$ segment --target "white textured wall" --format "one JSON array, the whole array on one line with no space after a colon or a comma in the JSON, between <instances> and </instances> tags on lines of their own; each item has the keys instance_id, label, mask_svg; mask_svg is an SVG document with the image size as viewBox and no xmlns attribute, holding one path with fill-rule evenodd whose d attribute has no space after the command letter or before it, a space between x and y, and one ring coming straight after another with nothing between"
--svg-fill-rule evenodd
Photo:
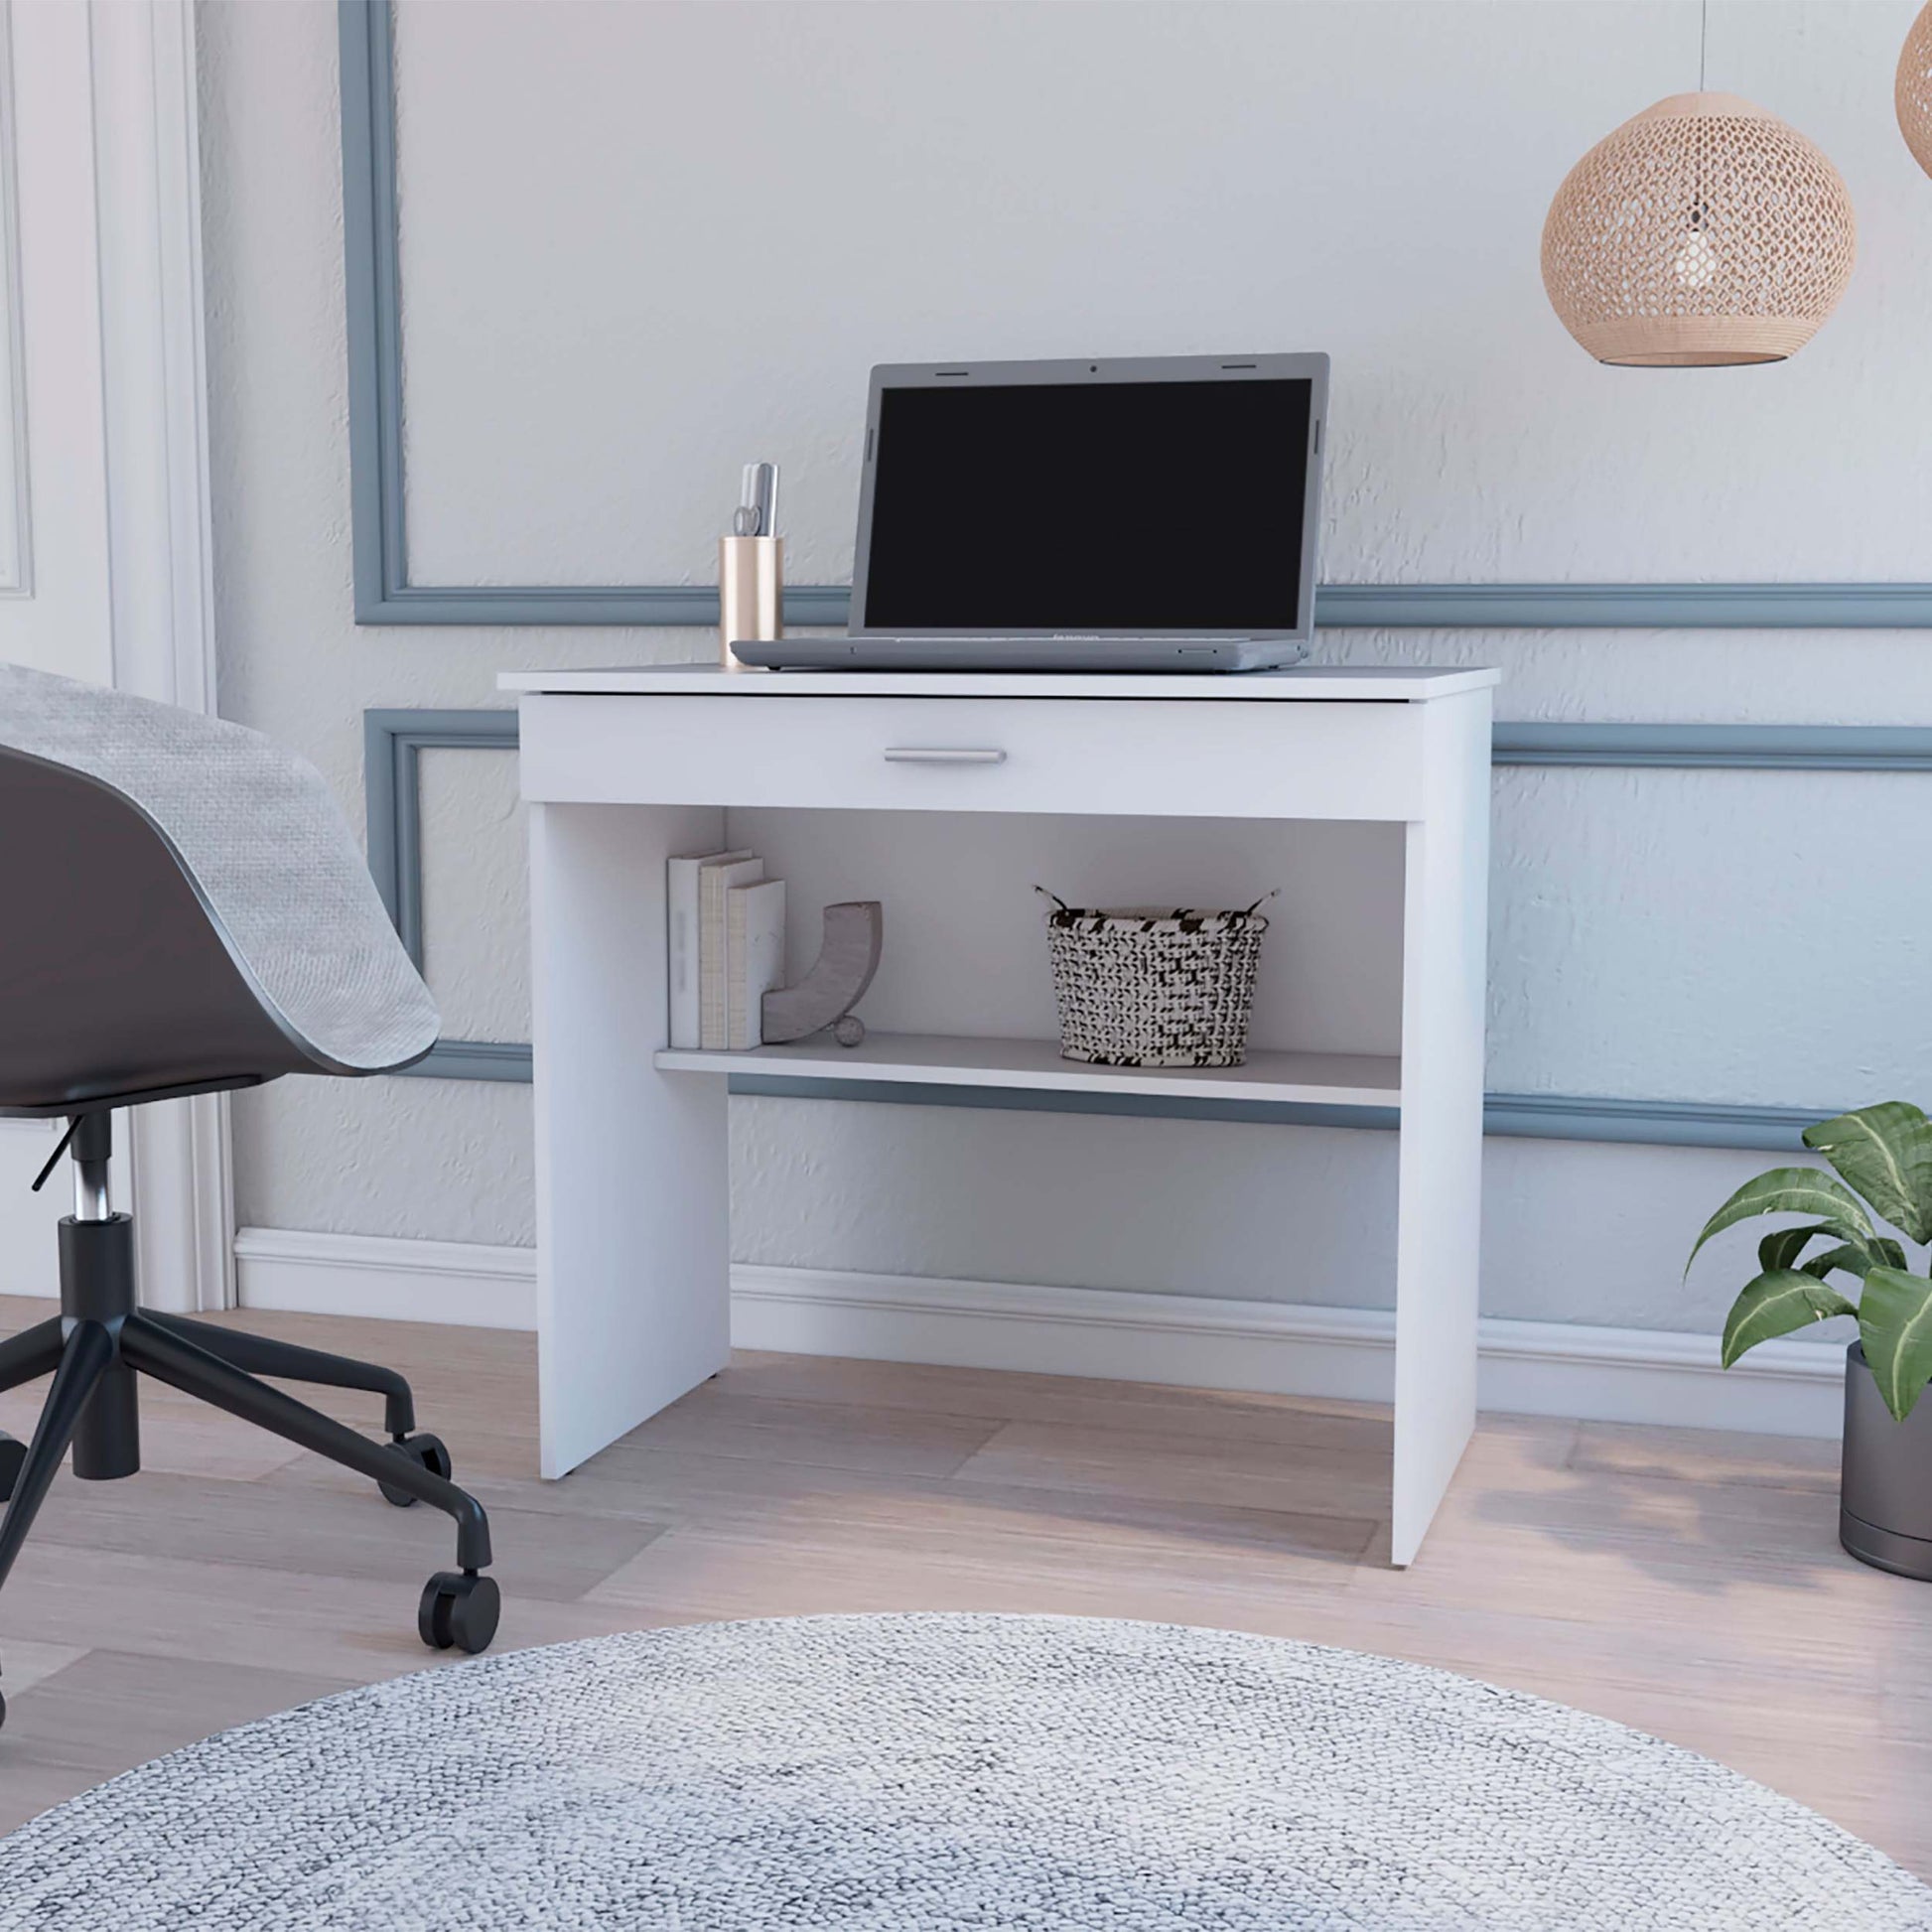
<instances>
[{"instance_id":1,"label":"white textured wall","mask_svg":"<svg viewBox=\"0 0 1932 1932\"><path fill-rule=\"evenodd\" d=\"M1561 334L1536 282L1536 229L1563 169L1615 121L1695 79L1695 6L747 6L402 5L399 32L410 532L418 582L695 579L740 460L780 456L802 578L841 575L850 538L852 443L867 364L891 356L1327 346L1337 357L1328 577L1932 578L1922 478L1923 316L1932 310L1932 193L1889 126L1889 71L1913 5L1713 7L1710 79L1782 111L1827 146L1858 202L1863 257L1842 314L1789 366L1689 375L1599 370ZM1916 776L1506 770L1497 780L1492 1087L1825 1106L1928 1090L1925 780ZM363 706L489 704L498 667L700 656L709 639L680 631L356 629L350 616L334 8L210 0L203 15L218 575L226 709L307 751L358 809ZM757 1261L1344 1302L1386 1300L1391 1143L1379 1135L763 1100L733 1108L739 1252ZM239 1107L241 1216L254 1223L501 1242L530 1237L528 1089L400 1080L288 1083ZM1901 722L1932 716L1932 647L1917 633L1331 632L1333 660L1497 662L1504 718ZM1690 1229L1762 1156L1492 1141L1484 1304L1495 1313L1708 1328L1725 1284L1676 1285ZM523 887L509 758L478 752L425 758L429 969L454 1033L507 1038L524 1031ZM1266 1028L1309 1043L1379 1045L1388 988L1347 968L1350 932L1373 933L1382 887L1337 850L1299 857L1281 939L1315 896L1361 877L1345 926L1271 959ZM1008 972L951 990L908 919L876 999L1043 1007L1014 898L996 914ZM904 909L955 862L770 823L757 830L802 889L857 864ZM1196 877L1231 891L1269 858L1242 843L1200 851ZM724 71L772 143L751 154L719 136ZM770 264L759 303L727 300L750 258L720 200L742 210ZM1033 854L969 845L987 880L1027 884ZM1051 852L1062 878L1121 862L1069 833Z\"/></svg>"},{"instance_id":2,"label":"white textured wall","mask_svg":"<svg viewBox=\"0 0 1932 1932\"><path fill-rule=\"evenodd\" d=\"M301 749L333 781L354 821L361 819L361 711L371 705L469 706L495 703L494 672L521 660L590 663L637 654L627 634L358 629L352 621L336 11L330 0L213 0L201 8L205 224L218 640L223 710ZM237 1210L246 1224L512 1242L530 1238L529 1091L523 1087L403 1080L288 1080L235 1106ZM499 956L521 953L515 913L486 895L471 910Z\"/></svg>"},{"instance_id":3,"label":"white textured wall","mask_svg":"<svg viewBox=\"0 0 1932 1932\"><path fill-rule=\"evenodd\" d=\"M1889 82L1911 5L1715 4L1710 81L1774 106L1827 145L1858 201L1866 257L1822 350L1782 369L1686 378L1600 371L1553 325L1539 282L1537 237L1554 186L1590 143L1658 96L1696 85L1699 9L1685 0L1469 0L1321 4L401 4L397 36L409 507L416 566L439 582L701 582L741 461L767 452L787 467L788 549L796 582L848 577L866 366L877 359L1325 347L1333 354L1324 574L1333 580L1911 576L1924 554L1916 493L1869 486L1916 474L1920 429L1889 379L1919 366L1932 244L1920 176L1891 124Z\"/></svg>"}]
</instances>

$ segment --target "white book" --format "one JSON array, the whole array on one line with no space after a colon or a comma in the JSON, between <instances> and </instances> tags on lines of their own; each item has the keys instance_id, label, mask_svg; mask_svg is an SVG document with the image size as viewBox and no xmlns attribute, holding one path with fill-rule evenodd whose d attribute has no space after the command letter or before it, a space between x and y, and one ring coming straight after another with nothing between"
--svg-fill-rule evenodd
<instances>
[{"instance_id":1,"label":"white book","mask_svg":"<svg viewBox=\"0 0 1932 1932\"><path fill-rule=\"evenodd\" d=\"M779 880L731 889L727 895L727 1048L742 1051L761 1044L761 1004L764 993L783 984L785 941L785 883Z\"/></svg>"},{"instance_id":2,"label":"white book","mask_svg":"<svg viewBox=\"0 0 1932 1932\"><path fill-rule=\"evenodd\" d=\"M669 1044L674 1048L696 1049L701 1045L700 959L700 879L704 868L751 858L749 850L672 858L667 863Z\"/></svg>"},{"instance_id":3,"label":"white book","mask_svg":"<svg viewBox=\"0 0 1932 1932\"><path fill-rule=\"evenodd\" d=\"M700 1048L719 1051L726 1047L728 1029L727 992L727 895L732 888L753 885L763 879L763 861L749 856L702 867L700 877L699 963L700 1019Z\"/></svg>"}]
</instances>

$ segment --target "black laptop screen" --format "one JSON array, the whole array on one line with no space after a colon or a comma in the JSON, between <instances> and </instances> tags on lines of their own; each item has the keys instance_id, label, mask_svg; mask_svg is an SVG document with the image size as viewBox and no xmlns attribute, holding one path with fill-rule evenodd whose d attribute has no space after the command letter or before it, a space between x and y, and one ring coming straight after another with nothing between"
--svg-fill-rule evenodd
<instances>
[{"instance_id":1,"label":"black laptop screen","mask_svg":"<svg viewBox=\"0 0 1932 1932\"><path fill-rule=\"evenodd\" d=\"M880 397L864 621L867 630L1294 631L1300 626L1299 593L1312 386L1307 379L890 387Z\"/></svg>"}]
</instances>

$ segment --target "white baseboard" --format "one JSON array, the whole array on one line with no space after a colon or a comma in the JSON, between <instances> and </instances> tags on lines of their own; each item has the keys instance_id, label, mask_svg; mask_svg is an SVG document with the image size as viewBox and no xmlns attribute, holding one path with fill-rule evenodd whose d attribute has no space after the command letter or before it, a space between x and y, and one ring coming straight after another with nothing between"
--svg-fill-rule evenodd
<instances>
[{"instance_id":1,"label":"white baseboard","mask_svg":"<svg viewBox=\"0 0 1932 1932\"><path fill-rule=\"evenodd\" d=\"M1257 1392L1387 1402L1393 1387L1394 1315L1386 1311L1096 1290L875 1276L738 1264L733 1271L733 1341L741 1347L1123 1379ZM1489 1318L1480 1322L1479 1402L1488 1411L1836 1438L1842 1427L1844 1355L1833 1347L1790 1340L1763 1344L1728 1372L1720 1368L1715 1336Z\"/></svg>"},{"instance_id":2,"label":"white baseboard","mask_svg":"<svg viewBox=\"0 0 1932 1932\"><path fill-rule=\"evenodd\" d=\"M1392 1386L1394 1317L1385 1311L1046 1286L1014 1285L736 1264L732 1278L734 1345L757 1349L1122 1379L1257 1392L1386 1401ZM1832 1438L1841 1431L1843 1354L1829 1345L1787 1340L1764 1343L1728 1372L1719 1368L1715 1336L1489 1318L1480 1323L1480 1404L1489 1411ZM535 1262L529 1249L244 1228L235 1243L242 1306L512 1328L534 1326Z\"/></svg>"},{"instance_id":3,"label":"white baseboard","mask_svg":"<svg viewBox=\"0 0 1932 1932\"><path fill-rule=\"evenodd\" d=\"M535 1259L527 1248L243 1227L234 1239L237 1300L245 1308L515 1329L535 1327Z\"/></svg>"}]
</instances>

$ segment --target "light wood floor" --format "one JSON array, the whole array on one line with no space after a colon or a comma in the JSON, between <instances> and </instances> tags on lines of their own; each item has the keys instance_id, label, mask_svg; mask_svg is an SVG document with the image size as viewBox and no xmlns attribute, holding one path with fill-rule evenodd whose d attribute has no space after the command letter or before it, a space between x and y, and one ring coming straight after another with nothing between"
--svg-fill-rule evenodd
<instances>
[{"instance_id":1,"label":"light wood floor","mask_svg":"<svg viewBox=\"0 0 1932 1932\"><path fill-rule=\"evenodd\" d=\"M1044 1610L1164 1619L1312 1639L1425 1661L1594 1711L1701 1750L1817 1808L1927 1876L1932 1866L1932 1590L1853 1564L1835 1545L1836 1448L1779 1439L1486 1418L1416 1567L1386 1569L1387 1420L1363 1407L1005 1374L753 1354L556 1486L536 1480L533 1342L517 1334L292 1316L240 1315L259 1330L390 1361L416 1379L420 1412L491 1511L505 1607L498 1649L645 1625L763 1614L917 1608ZM144 1383L145 1471L121 1484L82 1484L64 1473L0 1601L0 1652L11 1716L0 1737L0 1829L158 1751L337 1689L427 1666L412 1624L421 1582L453 1556L446 1518L387 1507L357 1478ZM28 1431L39 1391L0 1398L0 1428ZM379 1405L353 1396L323 1398L335 1413L375 1428ZM0 1333L46 1313L47 1304L0 1301Z\"/></svg>"}]
</instances>

